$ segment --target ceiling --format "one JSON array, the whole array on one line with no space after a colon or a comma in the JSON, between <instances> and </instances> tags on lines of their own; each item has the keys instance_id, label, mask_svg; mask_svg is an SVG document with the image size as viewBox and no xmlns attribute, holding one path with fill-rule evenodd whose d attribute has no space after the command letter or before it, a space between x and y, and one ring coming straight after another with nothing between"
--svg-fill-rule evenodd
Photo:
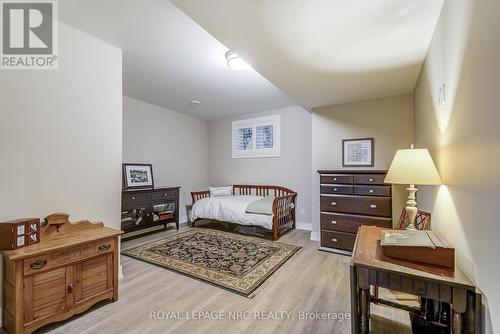
<instances>
[{"instance_id":1,"label":"ceiling","mask_svg":"<svg viewBox=\"0 0 500 334\"><path fill-rule=\"evenodd\" d=\"M241 72L229 70L224 59L227 48L167 0L59 0L59 14L60 20L122 49L123 53L123 87L124 95L180 112L187 113L207 119L285 107L296 104L286 95L253 69ZM189 103L193 100L201 101L199 105Z\"/></svg>"},{"instance_id":2,"label":"ceiling","mask_svg":"<svg viewBox=\"0 0 500 334\"><path fill-rule=\"evenodd\" d=\"M302 105L309 108L413 92L442 6L443 0L287 0L171 0L174 4L192 18L217 39L237 52L260 73Z\"/></svg>"}]
</instances>

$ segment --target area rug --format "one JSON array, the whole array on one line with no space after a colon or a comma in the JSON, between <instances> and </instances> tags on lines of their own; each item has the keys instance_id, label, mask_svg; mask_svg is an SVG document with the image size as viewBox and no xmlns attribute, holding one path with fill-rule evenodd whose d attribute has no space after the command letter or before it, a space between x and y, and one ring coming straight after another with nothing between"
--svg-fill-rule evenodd
<instances>
[{"instance_id":1,"label":"area rug","mask_svg":"<svg viewBox=\"0 0 500 334\"><path fill-rule=\"evenodd\" d=\"M166 238L148 243L123 251L122 254L164 267L213 284L248 297L254 291L282 265L301 248L297 246L275 242L254 237L245 236L227 232L196 228L183 233L173 235Z\"/></svg>"}]
</instances>

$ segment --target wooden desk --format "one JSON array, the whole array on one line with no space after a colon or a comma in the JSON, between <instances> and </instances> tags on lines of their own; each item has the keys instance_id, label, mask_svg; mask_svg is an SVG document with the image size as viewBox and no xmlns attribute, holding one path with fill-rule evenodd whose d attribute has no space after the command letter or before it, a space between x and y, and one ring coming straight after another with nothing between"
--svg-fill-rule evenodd
<instances>
[{"instance_id":1,"label":"wooden desk","mask_svg":"<svg viewBox=\"0 0 500 334\"><path fill-rule=\"evenodd\" d=\"M352 333L369 333L370 327L370 302L376 299L370 295L370 286L382 287L415 295L451 304L452 314L451 318L453 333L481 333L481 295L477 292L475 287L459 268L452 269L389 258L383 255L380 243L381 228L372 226L361 226L358 232L350 267L351 287Z\"/></svg>"}]
</instances>

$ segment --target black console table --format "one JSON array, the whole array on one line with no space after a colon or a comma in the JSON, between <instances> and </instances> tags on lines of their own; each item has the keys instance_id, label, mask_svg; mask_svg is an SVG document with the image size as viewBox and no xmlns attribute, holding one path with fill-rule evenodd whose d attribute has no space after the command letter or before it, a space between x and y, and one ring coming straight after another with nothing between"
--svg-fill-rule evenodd
<instances>
[{"instance_id":1,"label":"black console table","mask_svg":"<svg viewBox=\"0 0 500 334\"><path fill-rule=\"evenodd\" d=\"M122 191L121 229L126 233L132 232L145 229L156 226L163 225L167 230L167 224L175 223L178 231L179 227L179 193L180 187L158 187L147 189L134 189Z\"/></svg>"}]
</instances>

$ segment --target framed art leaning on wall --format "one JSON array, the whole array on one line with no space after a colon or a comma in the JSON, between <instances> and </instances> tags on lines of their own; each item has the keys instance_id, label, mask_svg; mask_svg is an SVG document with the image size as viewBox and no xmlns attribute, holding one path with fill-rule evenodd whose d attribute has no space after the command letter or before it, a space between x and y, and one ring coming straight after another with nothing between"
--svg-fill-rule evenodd
<instances>
[{"instance_id":1,"label":"framed art leaning on wall","mask_svg":"<svg viewBox=\"0 0 500 334\"><path fill-rule=\"evenodd\" d=\"M342 167L374 167L374 138L361 138L359 139L344 139L342 142Z\"/></svg>"},{"instance_id":2,"label":"framed art leaning on wall","mask_svg":"<svg viewBox=\"0 0 500 334\"><path fill-rule=\"evenodd\" d=\"M153 188L154 184L152 166L151 164L141 164L123 163L123 189L138 189Z\"/></svg>"}]
</instances>

